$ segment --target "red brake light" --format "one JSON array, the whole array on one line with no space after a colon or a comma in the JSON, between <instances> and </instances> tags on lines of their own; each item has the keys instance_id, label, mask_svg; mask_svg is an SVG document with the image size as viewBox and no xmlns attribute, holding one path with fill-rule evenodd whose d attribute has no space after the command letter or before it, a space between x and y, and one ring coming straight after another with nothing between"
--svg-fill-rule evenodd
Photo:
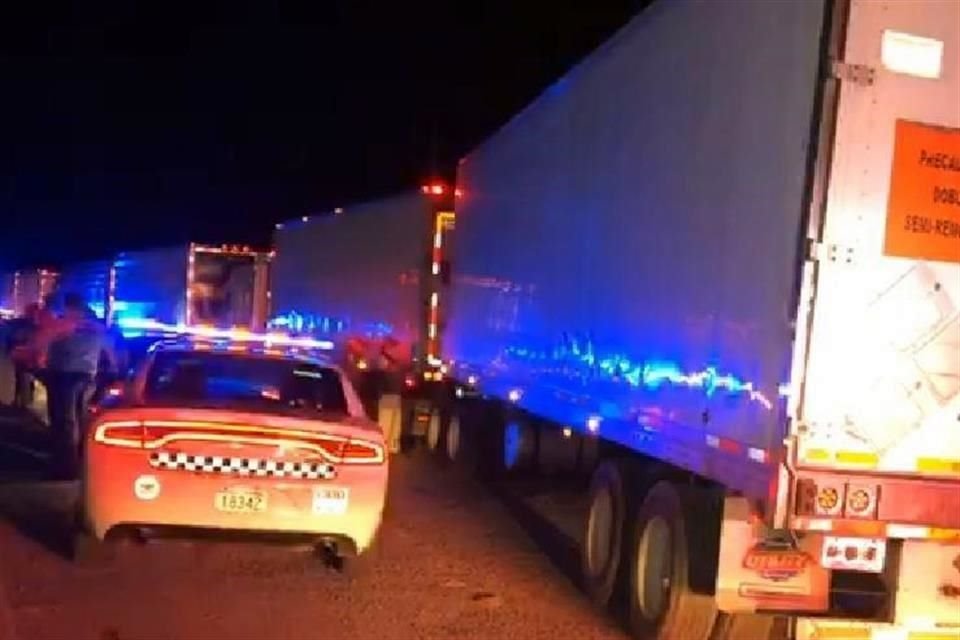
<instances>
[{"instance_id":1,"label":"red brake light","mask_svg":"<svg viewBox=\"0 0 960 640\"><path fill-rule=\"evenodd\" d=\"M383 448L376 444L358 440L351 440L346 443L342 453L342 461L345 463L378 463L383 461Z\"/></svg>"},{"instance_id":2,"label":"red brake light","mask_svg":"<svg viewBox=\"0 0 960 640\"><path fill-rule=\"evenodd\" d=\"M339 439L326 438L316 441L332 462L344 464L376 464L384 461L384 450L380 445L370 442L353 439Z\"/></svg>"},{"instance_id":3,"label":"red brake light","mask_svg":"<svg viewBox=\"0 0 960 640\"><path fill-rule=\"evenodd\" d=\"M210 422L189 422L149 420L104 422L96 426L94 433L95 442L105 445L156 450L176 440L209 441L246 441L258 444L274 445L279 441L316 453L327 462L334 464L379 464L385 461L385 450L379 443L330 434L296 430Z\"/></svg>"}]
</instances>

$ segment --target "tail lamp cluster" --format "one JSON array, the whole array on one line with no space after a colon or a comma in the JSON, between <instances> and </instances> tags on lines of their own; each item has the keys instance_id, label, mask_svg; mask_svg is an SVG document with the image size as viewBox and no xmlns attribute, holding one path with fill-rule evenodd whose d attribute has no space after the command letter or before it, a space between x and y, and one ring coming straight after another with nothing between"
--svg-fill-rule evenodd
<instances>
[{"instance_id":1,"label":"tail lamp cluster","mask_svg":"<svg viewBox=\"0 0 960 640\"><path fill-rule=\"evenodd\" d=\"M93 438L95 442L105 446L153 450L174 442L240 442L263 446L281 446L311 451L327 462L338 464L379 464L385 461L384 447L378 443L360 439L329 434L279 429L267 429L243 425L229 425L216 423L132 420L103 422L95 426Z\"/></svg>"},{"instance_id":2,"label":"tail lamp cluster","mask_svg":"<svg viewBox=\"0 0 960 640\"><path fill-rule=\"evenodd\" d=\"M879 486L861 483L850 483L832 480L823 480L803 479L798 482L796 508L798 515L811 515L842 518L872 519L876 517L879 497Z\"/></svg>"}]
</instances>

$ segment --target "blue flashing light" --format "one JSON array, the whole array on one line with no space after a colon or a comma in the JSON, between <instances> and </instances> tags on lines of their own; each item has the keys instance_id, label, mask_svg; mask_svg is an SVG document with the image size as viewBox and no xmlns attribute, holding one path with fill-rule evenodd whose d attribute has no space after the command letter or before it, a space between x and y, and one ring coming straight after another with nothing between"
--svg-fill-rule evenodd
<instances>
[{"instance_id":1,"label":"blue flashing light","mask_svg":"<svg viewBox=\"0 0 960 640\"><path fill-rule=\"evenodd\" d=\"M338 334L353 330L356 334L376 339L393 335L396 329L393 324L382 320L378 320L367 322L355 322L348 319L311 313L289 310L275 316L267 324L272 328L283 328L297 334L319 336Z\"/></svg>"},{"instance_id":2,"label":"blue flashing light","mask_svg":"<svg viewBox=\"0 0 960 640\"><path fill-rule=\"evenodd\" d=\"M182 324L173 325L150 319L132 318L119 318L117 323L126 337L127 333L144 335L150 333L187 336L203 339L216 339L227 340L240 343L262 343L266 346L291 347L297 347L310 349L331 350L335 347L332 342L303 337L293 337L279 333L271 333L261 334L239 329L221 329L210 327L193 327Z\"/></svg>"}]
</instances>

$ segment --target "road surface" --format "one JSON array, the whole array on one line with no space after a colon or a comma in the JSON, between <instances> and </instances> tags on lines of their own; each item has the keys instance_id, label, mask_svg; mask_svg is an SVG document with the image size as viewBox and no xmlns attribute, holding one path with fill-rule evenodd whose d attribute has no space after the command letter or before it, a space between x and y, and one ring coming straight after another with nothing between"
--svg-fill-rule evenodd
<instances>
[{"instance_id":1,"label":"road surface","mask_svg":"<svg viewBox=\"0 0 960 640\"><path fill-rule=\"evenodd\" d=\"M488 640L496 638L625 640L625 636L607 617L594 611L571 583L528 536L501 501L472 482L441 471L427 460L399 456L392 465L391 492L381 539L366 570L355 576L342 575L321 566L305 553L278 548L207 543L158 543L135 549L110 563L79 566L66 559L68 514L76 489L72 483L42 481L41 461L26 451L39 448L30 442L19 450L9 448L12 425L0 418L0 640L102 640L281 639L454 638Z\"/></svg>"}]
</instances>

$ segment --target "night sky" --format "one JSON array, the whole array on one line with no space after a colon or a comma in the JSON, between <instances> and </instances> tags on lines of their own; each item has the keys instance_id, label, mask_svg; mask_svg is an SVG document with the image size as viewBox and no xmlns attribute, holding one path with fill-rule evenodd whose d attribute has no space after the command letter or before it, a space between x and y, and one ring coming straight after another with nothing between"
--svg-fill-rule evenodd
<instances>
[{"instance_id":1,"label":"night sky","mask_svg":"<svg viewBox=\"0 0 960 640\"><path fill-rule=\"evenodd\" d=\"M37 10L30 1L0 12L0 123L0 268L65 262L106 256L117 250L188 241L267 243L274 222L419 185L430 173L452 176L456 161L647 4L642 0L527 0L382 2L315 0L311 2L194 3L183 12L166 3L117 2L106 6L87 3Z\"/></svg>"}]
</instances>

